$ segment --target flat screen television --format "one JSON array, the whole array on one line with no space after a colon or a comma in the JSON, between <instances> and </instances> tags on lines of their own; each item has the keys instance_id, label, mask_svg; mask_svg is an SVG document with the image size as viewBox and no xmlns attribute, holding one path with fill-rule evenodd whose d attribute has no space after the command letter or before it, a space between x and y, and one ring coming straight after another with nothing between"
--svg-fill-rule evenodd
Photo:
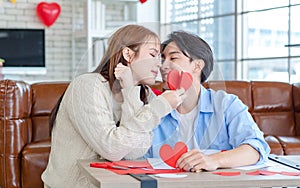
<instances>
[{"instance_id":1,"label":"flat screen television","mask_svg":"<svg viewBox=\"0 0 300 188\"><path fill-rule=\"evenodd\" d=\"M41 73L41 70L46 70L45 65L45 33L44 29L0 29L0 58L5 61L2 68L3 74L13 74L17 72L23 74L21 73L33 72L37 72Z\"/></svg>"}]
</instances>

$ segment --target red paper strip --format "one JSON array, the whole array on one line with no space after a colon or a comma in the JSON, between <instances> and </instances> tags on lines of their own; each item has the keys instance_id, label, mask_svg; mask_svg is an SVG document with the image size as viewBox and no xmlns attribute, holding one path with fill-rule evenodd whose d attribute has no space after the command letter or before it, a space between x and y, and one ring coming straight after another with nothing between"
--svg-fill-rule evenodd
<instances>
[{"instance_id":1,"label":"red paper strip","mask_svg":"<svg viewBox=\"0 0 300 188\"><path fill-rule=\"evenodd\" d=\"M157 174L172 173L176 173L183 172L182 170L178 169L150 169L144 168L146 169L140 168L135 168L127 170L112 169L108 168L107 170L108 170L121 175L132 174Z\"/></svg>"},{"instance_id":2,"label":"red paper strip","mask_svg":"<svg viewBox=\"0 0 300 188\"><path fill-rule=\"evenodd\" d=\"M124 160L120 160L122 161L118 161L112 162L114 165L121 166L129 168L152 168L151 165L147 162L149 161L136 161Z\"/></svg>"},{"instance_id":3,"label":"red paper strip","mask_svg":"<svg viewBox=\"0 0 300 188\"><path fill-rule=\"evenodd\" d=\"M260 171L259 170L255 170L257 171L247 172L246 175L260 175Z\"/></svg>"},{"instance_id":4,"label":"red paper strip","mask_svg":"<svg viewBox=\"0 0 300 188\"><path fill-rule=\"evenodd\" d=\"M268 176L269 175L274 175L279 173L277 172L276 172L265 170L257 170L252 172L248 172L245 174L250 175L264 175Z\"/></svg>"},{"instance_id":5,"label":"red paper strip","mask_svg":"<svg viewBox=\"0 0 300 188\"><path fill-rule=\"evenodd\" d=\"M236 176L242 174L239 172L211 172L214 174L224 176Z\"/></svg>"},{"instance_id":6,"label":"red paper strip","mask_svg":"<svg viewBox=\"0 0 300 188\"><path fill-rule=\"evenodd\" d=\"M107 162L92 162L90 163L90 167L107 169L108 170L121 175L130 174L154 174L171 173L186 172L180 169L153 169L149 163L147 162L149 161L129 161L123 160L125 161Z\"/></svg>"},{"instance_id":7,"label":"red paper strip","mask_svg":"<svg viewBox=\"0 0 300 188\"><path fill-rule=\"evenodd\" d=\"M294 176L299 176L300 174L300 172L280 172L281 175Z\"/></svg>"}]
</instances>

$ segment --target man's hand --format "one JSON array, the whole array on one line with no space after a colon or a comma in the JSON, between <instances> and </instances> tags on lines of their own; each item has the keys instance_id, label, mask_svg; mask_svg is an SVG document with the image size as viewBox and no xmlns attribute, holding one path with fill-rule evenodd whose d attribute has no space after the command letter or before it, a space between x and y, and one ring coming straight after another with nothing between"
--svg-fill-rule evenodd
<instances>
[{"instance_id":1,"label":"man's hand","mask_svg":"<svg viewBox=\"0 0 300 188\"><path fill-rule=\"evenodd\" d=\"M216 170L218 167L217 161L213 159L213 157L209 155L204 155L201 151L197 149L192 149L194 150L189 151L186 153L185 153L178 159L177 164L178 167L187 171L196 172L194 171L201 170L206 170L210 171L212 170Z\"/></svg>"}]
</instances>

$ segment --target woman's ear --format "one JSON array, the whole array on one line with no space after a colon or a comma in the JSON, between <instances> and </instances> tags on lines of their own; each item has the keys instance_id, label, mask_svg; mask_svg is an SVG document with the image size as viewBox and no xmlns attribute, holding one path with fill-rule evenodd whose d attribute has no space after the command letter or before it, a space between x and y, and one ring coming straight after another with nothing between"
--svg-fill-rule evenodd
<instances>
[{"instance_id":1,"label":"woman's ear","mask_svg":"<svg viewBox=\"0 0 300 188\"><path fill-rule=\"evenodd\" d=\"M198 71L201 72L205 65L205 62L201 59L196 59L198 60L193 60L195 65L194 70L194 71Z\"/></svg>"},{"instance_id":2,"label":"woman's ear","mask_svg":"<svg viewBox=\"0 0 300 188\"><path fill-rule=\"evenodd\" d=\"M127 47L125 47L124 49L123 47L122 54L123 56L126 61L130 63L134 55L134 51Z\"/></svg>"}]
</instances>

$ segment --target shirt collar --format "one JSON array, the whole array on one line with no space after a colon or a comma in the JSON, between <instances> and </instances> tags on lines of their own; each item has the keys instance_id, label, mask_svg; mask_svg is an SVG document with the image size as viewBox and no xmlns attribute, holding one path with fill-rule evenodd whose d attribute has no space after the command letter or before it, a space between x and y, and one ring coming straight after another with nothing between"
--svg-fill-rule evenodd
<instances>
[{"instance_id":1,"label":"shirt collar","mask_svg":"<svg viewBox=\"0 0 300 188\"><path fill-rule=\"evenodd\" d=\"M200 85L200 96L198 102L198 108L200 112L213 112L213 108L212 101L211 96L212 98L211 92L213 92L209 89L206 89L204 86Z\"/></svg>"},{"instance_id":2,"label":"shirt collar","mask_svg":"<svg viewBox=\"0 0 300 188\"><path fill-rule=\"evenodd\" d=\"M210 89L206 89L204 86L200 85L200 96L198 102L198 111L201 112L207 113L209 112L213 112L212 102L211 97L211 91ZM175 119L178 119L178 113L177 115L176 110L173 110L170 115Z\"/></svg>"}]
</instances>

